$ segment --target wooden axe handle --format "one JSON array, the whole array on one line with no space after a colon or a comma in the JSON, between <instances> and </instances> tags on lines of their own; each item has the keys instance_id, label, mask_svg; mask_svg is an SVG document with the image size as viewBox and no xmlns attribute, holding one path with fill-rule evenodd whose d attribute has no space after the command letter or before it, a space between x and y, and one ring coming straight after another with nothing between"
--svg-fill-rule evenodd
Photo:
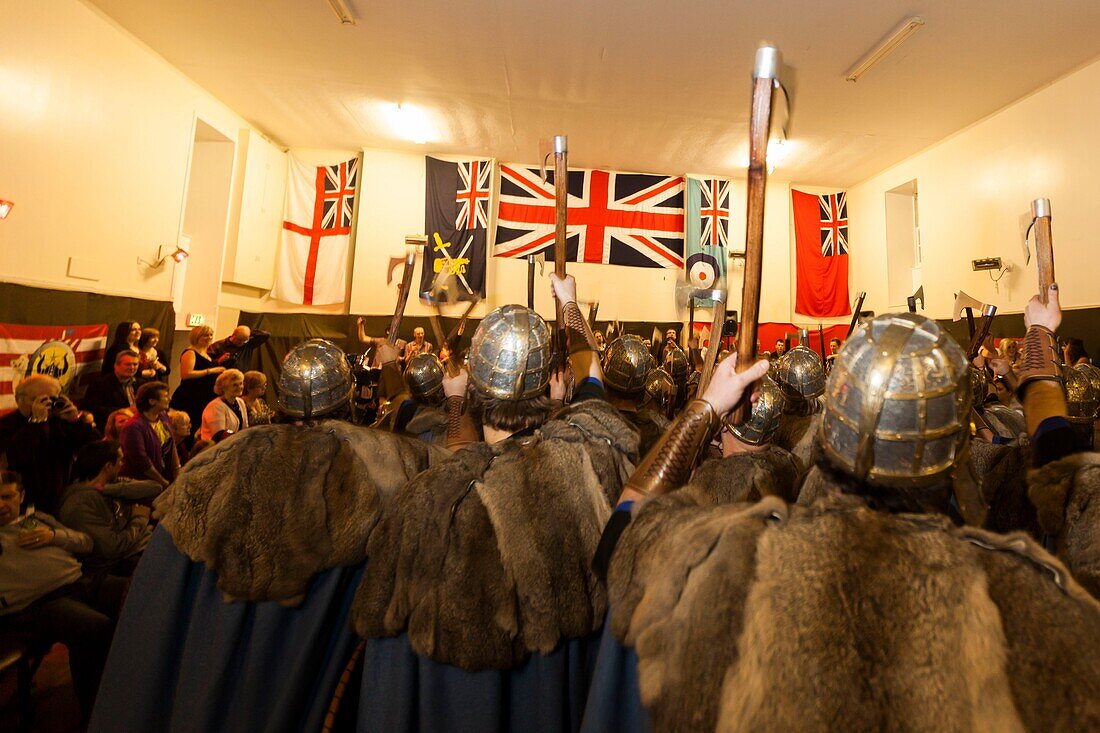
<instances>
[{"instance_id":1,"label":"wooden axe handle","mask_svg":"<svg viewBox=\"0 0 1100 733\"><path fill-rule=\"evenodd\" d=\"M1054 259L1052 245L1051 218L1050 216L1036 218L1034 227L1036 256L1038 272L1039 288L1039 297L1042 303L1046 304L1048 300L1049 286L1055 282Z\"/></svg>"}]
</instances>

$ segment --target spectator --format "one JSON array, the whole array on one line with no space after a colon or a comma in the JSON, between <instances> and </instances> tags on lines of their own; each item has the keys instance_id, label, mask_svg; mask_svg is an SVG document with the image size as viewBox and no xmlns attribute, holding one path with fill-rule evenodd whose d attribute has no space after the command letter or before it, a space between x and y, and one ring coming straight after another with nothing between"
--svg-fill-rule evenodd
<instances>
[{"instance_id":1,"label":"spectator","mask_svg":"<svg viewBox=\"0 0 1100 733\"><path fill-rule=\"evenodd\" d=\"M1083 340L1079 338L1069 337L1063 340L1062 350L1065 364L1069 366L1091 363L1091 360L1084 346Z\"/></svg>"},{"instance_id":2,"label":"spectator","mask_svg":"<svg viewBox=\"0 0 1100 733\"><path fill-rule=\"evenodd\" d=\"M218 375L225 371L226 367L215 365L208 352L213 336L213 330L206 325L193 328L189 338L190 346L181 354L180 365L180 373L181 381L171 398L171 406L188 414L193 425L201 424L203 410L214 396L214 384Z\"/></svg>"},{"instance_id":3,"label":"spectator","mask_svg":"<svg viewBox=\"0 0 1100 733\"><path fill-rule=\"evenodd\" d=\"M121 430L128 421L133 418L136 413L132 407L126 407L111 412L107 417L105 424L101 426L104 438L117 441L121 440Z\"/></svg>"},{"instance_id":4,"label":"spectator","mask_svg":"<svg viewBox=\"0 0 1100 733\"><path fill-rule=\"evenodd\" d=\"M413 333L413 340L407 343L402 352L401 361L403 366L406 366L413 357L423 353L431 353L433 350L433 345L425 340L425 330L421 327L415 327Z\"/></svg>"},{"instance_id":5,"label":"spectator","mask_svg":"<svg viewBox=\"0 0 1100 733\"><path fill-rule=\"evenodd\" d=\"M248 425L271 424L273 412L264 398L267 387L267 377L260 371L249 371L244 374L244 386L243 399L247 407Z\"/></svg>"},{"instance_id":6,"label":"spectator","mask_svg":"<svg viewBox=\"0 0 1100 733\"><path fill-rule=\"evenodd\" d=\"M93 414L96 424L101 427L106 427L108 415L115 410L134 406L134 399L137 386L135 376L138 370L139 358L135 352L120 351L115 358L114 368L112 372L100 375L88 388L81 402L81 406Z\"/></svg>"},{"instance_id":7,"label":"spectator","mask_svg":"<svg viewBox=\"0 0 1100 733\"><path fill-rule=\"evenodd\" d=\"M187 447L187 443L191 442L192 437L192 425L191 420L187 413L178 410L170 409L168 412L169 421L174 439L175 439L178 458L181 467L186 463L190 456L190 452Z\"/></svg>"},{"instance_id":8,"label":"spectator","mask_svg":"<svg viewBox=\"0 0 1100 733\"><path fill-rule=\"evenodd\" d=\"M23 478L23 485L30 501L43 511L54 512L63 487L68 486L73 458L80 446L99 438L99 434L67 397L61 395L61 385L55 378L43 375L32 375L19 382L15 389L16 410L0 418L0 466L19 472Z\"/></svg>"},{"instance_id":9,"label":"spectator","mask_svg":"<svg viewBox=\"0 0 1100 733\"><path fill-rule=\"evenodd\" d=\"M202 415L200 438L213 441L215 434L225 430L236 432L249 426L247 405L241 397L244 387L244 374L238 370L230 369L219 375L214 386L214 391L218 396L208 404Z\"/></svg>"},{"instance_id":10,"label":"spectator","mask_svg":"<svg viewBox=\"0 0 1100 733\"><path fill-rule=\"evenodd\" d=\"M1013 338L1003 338L998 347L998 351L1001 358L1005 359L1014 370L1019 367L1020 351L1020 345L1018 340Z\"/></svg>"},{"instance_id":11,"label":"spectator","mask_svg":"<svg viewBox=\"0 0 1100 733\"><path fill-rule=\"evenodd\" d=\"M152 380L165 381L170 371L167 365L167 356L158 348L160 333L158 329L152 328L146 328L141 331L141 336L137 345L139 357L138 379L143 382Z\"/></svg>"},{"instance_id":12,"label":"spectator","mask_svg":"<svg viewBox=\"0 0 1100 733\"><path fill-rule=\"evenodd\" d=\"M270 334L257 329L254 333L248 326L238 325L229 337L215 342L209 347L210 358L218 365L231 368L247 365L247 361L252 351L264 343L270 338Z\"/></svg>"},{"instance_id":13,"label":"spectator","mask_svg":"<svg viewBox=\"0 0 1100 733\"><path fill-rule=\"evenodd\" d=\"M137 353L142 330L140 323L127 321L119 323L116 328L113 341L106 351L101 367L101 372L105 374L112 372L118 354L127 351Z\"/></svg>"},{"instance_id":14,"label":"spectator","mask_svg":"<svg viewBox=\"0 0 1100 733\"><path fill-rule=\"evenodd\" d=\"M179 460L171 427L167 414L169 398L167 385L161 382L149 382L139 388L136 403L137 414L124 427L121 433L123 454L122 476L138 479L150 479L156 482L163 488L168 486L175 478L179 470Z\"/></svg>"},{"instance_id":15,"label":"spectator","mask_svg":"<svg viewBox=\"0 0 1100 733\"><path fill-rule=\"evenodd\" d=\"M93 545L91 552L82 560L85 573L96 577L106 574L127 577L131 576L151 536L148 508L139 504L123 503L103 492L103 488L117 482L123 459L120 445L112 440L101 440L84 445L77 454L75 465L76 481L63 492L57 517L64 526L91 536Z\"/></svg>"},{"instance_id":16,"label":"spectator","mask_svg":"<svg viewBox=\"0 0 1100 733\"><path fill-rule=\"evenodd\" d=\"M786 339L777 339L775 343L775 347L774 354L777 358L784 355L788 349L788 345Z\"/></svg>"},{"instance_id":17,"label":"spectator","mask_svg":"<svg viewBox=\"0 0 1100 733\"><path fill-rule=\"evenodd\" d=\"M90 714L113 634L113 623L117 616L126 582L118 578L111 578L95 584L82 576L81 566L73 553L87 553L94 544L87 535L64 527L50 515L40 512L20 514L25 493L18 474L10 471L0 471L0 628L30 637L33 643L51 645L58 641L68 647L70 668L76 693L86 720Z\"/></svg>"}]
</instances>

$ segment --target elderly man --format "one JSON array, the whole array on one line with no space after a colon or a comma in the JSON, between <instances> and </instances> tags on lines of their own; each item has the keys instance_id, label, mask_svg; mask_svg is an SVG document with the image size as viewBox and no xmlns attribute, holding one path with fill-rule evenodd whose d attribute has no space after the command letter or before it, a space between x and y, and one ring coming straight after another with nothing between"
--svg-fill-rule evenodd
<instances>
[{"instance_id":1,"label":"elderly man","mask_svg":"<svg viewBox=\"0 0 1100 733\"><path fill-rule=\"evenodd\" d=\"M139 357L135 352L121 351L116 356L112 372L102 374L90 385L81 402L82 408L92 413L97 426L104 428L107 424L107 418L113 412L120 409L133 407L137 386L136 376L139 365Z\"/></svg>"},{"instance_id":2,"label":"elderly man","mask_svg":"<svg viewBox=\"0 0 1100 733\"><path fill-rule=\"evenodd\" d=\"M69 399L61 394L61 386L57 379L43 375L33 375L22 380L15 388L16 410L0 418L0 466L21 473L28 500L40 509L50 512L55 511L62 489L68 484L74 455L80 447L101 436Z\"/></svg>"},{"instance_id":3,"label":"elderly man","mask_svg":"<svg viewBox=\"0 0 1100 733\"><path fill-rule=\"evenodd\" d=\"M413 340L407 343L404 348L401 359L403 366L407 366L410 360L417 355L422 354L432 353L433 349L433 345L425 340L425 330L421 327L416 327L413 332Z\"/></svg>"},{"instance_id":4,"label":"elderly man","mask_svg":"<svg viewBox=\"0 0 1100 733\"><path fill-rule=\"evenodd\" d=\"M90 714L113 634L113 621L121 604L125 581L114 577L95 584L82 576L81 565L72 553L87 553L94 545L87 535L64 527L52 516L39 512L20 513L25 496L18 473L0 470L0 629L27 636L37 643L51 644L58 641L68 646L70 667L75 690L85 716Z\"/></svg>"},{"instance_id":5,"label":"elderly man","mask_svg":"<svg viewBox=\"0 0 1100 733\"><path fill-rule=\"evenodd\" d=\"M253 331L248 326L238 325L228 337L214 342L208 348L208 354L211 360L221 366L232 368L246 362L252 351L267 341L271 334L260 330Z\"/></svg>"}]
</instances>

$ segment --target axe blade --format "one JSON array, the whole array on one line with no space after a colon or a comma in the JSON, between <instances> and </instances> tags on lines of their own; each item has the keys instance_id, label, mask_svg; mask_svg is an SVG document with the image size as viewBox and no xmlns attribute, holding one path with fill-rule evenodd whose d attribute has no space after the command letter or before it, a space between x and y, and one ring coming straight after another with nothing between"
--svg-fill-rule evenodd
<instances>
[{"instance_id":1,"label":"axe blade","mask_svg":"<svg viewBox=\"0 0 1100 733\"><path fill-rule=\"evenodd\" d=\"M398 266L403 265L405 261L405 257L391 257L389 260L389 264L387 270L387 277L386 281L387 285L392 284L394 271Z\"/></svg>"},{"instance_id":2,"label":"axe blade","mask_svg":"<svg viewBox=\"0 0 1100 733\"><path fill-rule=\"evenodd\" d=\"M675 293L678 306L684 307L688 305L692 299L705 300L712 300L716 302L726 302L726 292L719 289L710 289L700 288L689 282L681 282L676 285Z\"/></svg>"},{"instance_id":3,"label":"axe blade","mask_svg":"<svg viewBox=\"0 0 1100 733\"><path fill-rule=\"evenodd\" d=\"M964 316L964 311L969 308L973 311L981 312L983 308L984 304L960 290L956 295L953 312L953 322L959 322Z\"/></svg>"}]
</instances>

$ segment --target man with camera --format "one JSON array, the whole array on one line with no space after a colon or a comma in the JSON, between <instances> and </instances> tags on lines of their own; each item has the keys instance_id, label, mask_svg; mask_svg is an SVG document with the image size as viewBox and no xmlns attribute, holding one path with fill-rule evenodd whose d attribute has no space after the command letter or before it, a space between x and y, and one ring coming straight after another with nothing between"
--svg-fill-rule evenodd
<instances>
[{"instance_id":1,"label":"man with camera","mask_svg":"<svg viewBox=\"0 0 1100 733\"><path fill-rule=\"evenodd\" d=\"M71 468L76 451L84 445L101 437L84 413L80 412L68 397L61 395L61 386L57 379L43 375L32 375L22 380L15 388L16 410L0 418L0 466L22 474L27 501L43 511L55 513L61 492L69 482Z\"/></svg>"}]
</instances>

